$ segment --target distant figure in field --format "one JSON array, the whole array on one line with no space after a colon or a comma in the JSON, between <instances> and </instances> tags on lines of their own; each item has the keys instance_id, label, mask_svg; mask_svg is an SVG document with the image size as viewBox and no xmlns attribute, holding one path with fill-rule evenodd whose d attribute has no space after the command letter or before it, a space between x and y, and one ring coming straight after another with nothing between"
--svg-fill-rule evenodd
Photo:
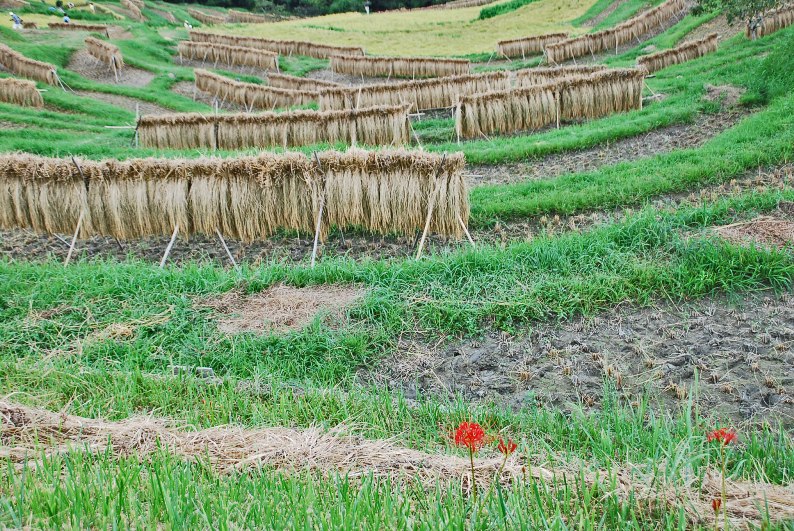
<instances>
[{"instance_id":1,"label":"distant figure in field","mask_svg":"<svg viewBox=\"0 0 794 531\"><path fill-rule=\"evenodd\" d=\"M192 25L186 20L184 22L184 27L187 29L192 29Z\"/></svg>"},{"instance_id":2,"label":"distant figure in field","mask_svg":"<svg viewBox=\"0 0 794 531\"><path fill-rule=\"evenodd\" d=\"M69 9L73 9L75 6L76 5L72 2L69 2L67 5L67 6Z\"/></svg>"},{"instance_id":3,"label":"distant figure in field","mask_svg":"<svg viewBox=\"0 0 794 531\"><path fill-rule=\"evenodd\" d=\"M94 12L95 14L95 7L93 2L89 2L89 8L93 14Z\"/></svg>"},{"instance_id":4,"label":"distant figure in field","mask_svg":"<svg viewBox=\"0 0 794 531\"><path fill-rule=\"evenodd\" d=\"M12 12L8 13L10 14L11 20L13 24L13 29L16 30L22 29L22 22L19 16Z\"/></svg>"},{"instance_id":5,"label":"distant figure in field","mask_svg":"<svg viewBox=\"0 0 794 531\"><path fill-rule=\"evenodd\" d=\"M70 17L65 13L63 18L63 22L67 24L70 23Z\"/></svg>"}]
</instances>

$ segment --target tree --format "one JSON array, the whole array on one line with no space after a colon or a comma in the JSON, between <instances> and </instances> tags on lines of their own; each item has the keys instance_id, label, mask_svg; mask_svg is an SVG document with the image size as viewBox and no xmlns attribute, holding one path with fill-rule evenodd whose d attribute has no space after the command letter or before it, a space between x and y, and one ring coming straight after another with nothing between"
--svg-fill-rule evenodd
<instances>
[{"instance_id":1,"label":"tree","mask_svg":"<svg viewBox=\"0 0 794 531\"><path fill-rule=\"evenodd\" d=\"M785 4L787 0L700 0L699 3L702 8L708 11L721 10L725 12L729 23L731 23L735 20L741 20L745 22L749 30L752 39L756 38L758 28L762 25L765 14L769 11Z\"/></svg>"}]
</instances>

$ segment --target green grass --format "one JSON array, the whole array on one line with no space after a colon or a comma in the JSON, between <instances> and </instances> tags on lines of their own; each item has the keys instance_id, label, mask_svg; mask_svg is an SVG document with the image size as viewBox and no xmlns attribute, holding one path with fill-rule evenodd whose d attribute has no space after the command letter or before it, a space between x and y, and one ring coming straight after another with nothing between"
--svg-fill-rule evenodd
<instances>
[{"instance_id":1,"label":"green grass","mask_svg":"<svg viewBox=\"0 0 794 531\"><path fill-rule=\"evenodd\" d=\"M485 7L481 9L478 18L479 20L483 20L507 14L538 0L510 0L510 1L491 6Z\"/></svg>"}]
</instances>

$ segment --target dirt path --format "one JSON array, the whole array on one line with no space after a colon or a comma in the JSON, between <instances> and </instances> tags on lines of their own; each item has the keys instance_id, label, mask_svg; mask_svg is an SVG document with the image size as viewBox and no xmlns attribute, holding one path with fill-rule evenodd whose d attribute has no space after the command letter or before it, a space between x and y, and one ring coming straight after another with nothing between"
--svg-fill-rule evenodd
<instances>
[{"instance_id":1,"label":"dirt path","mask_svg":"<svg viewBox=\"0 0 794 531\"><path fill-rule=\"evenodd\" d=\"M628 0L615 0L613 3L595 17L585 23L585 25L592 28L598 25L616 10L619 6Z\"/></svg>"},{"instance_id":2,"label":"dirt path","mask_svg":"<svg viewBox=\"0 0 794 531\"><path fill-rule=\"evenodd\" d=\"M154 79L155 75L150 72L127 65L119 71L119 82L117 83L112 69L92 56L86 50L82 49L76 51L72 56L68 65L67 69L75 72L86 78L105 84L113 85L117 84L136 87L143 87L147 85Z\"/></svg>"},{"instance_id":3,"label":"dirt path","mask_svg":"<svg viewBox=\"0 0 794 531\"><path fill-rule=\"evenodd\" d=\"M686 35L683 40L695 40L703 38L712 33L717 33L722 41L743 31L743 25L736 20L733 25L729 25L725 15L722 15L696 28Z\"/></svg>"},{"instance_id":4,"label":"dirt path","mask_svg":"<svg viewBox=\"0 0 794 531\"><path fill-rule=\"evenodd\" d=\"M750 296L735 304L720 297L680 306L667 302L651 308L620 308L589 319L581 318L557 324L541 325L528 330L523 338L493 333L478 341L467 341L436 349L421 343L406 343L398 353L373 371L360 373L361 380L401 389L411 399L418 394L463 395L466 400L506 403L517 408L525 406L553 406L566 410L598 408L605 404L604 384L611 385L623 403L636 403L647 389L654 410L675 415L691 396L703 413L722 417L739 426L752 423L780 421L788 430L794 428L794 297L790 292L776 296L770 293Z\"/></svg>"},{"instance_id":5,"label":"dirt path","mask_svg":"<svg viewBox=\"0 0 794 531\"><path fill-rule=\"evenodd\" d=\"M571 151L550 155L539 160L522 163L470 166L470 185L496 184L513 183L555 177L563 174L591 171L604 166L630 161L676 150L696 147L736 124L739 120L747 115L745 111L734 110L716 114L699 114L692 124L676 125L659 129L637 136L599 145L595 147L577 151Z\"/></svg>"},{"instance_id":6,"label":"dirt path","mask_svg":"<svg viewBox=\"0 0 794 531\"><path fill-rule=\"evenodd\" d=\"M136 112L136 105L138 106L141 115L156 115L173 113L174 111L158 105L134 98L118 95L100 92L82 91L75 92L81 96L105 102L115 106L124 108L132 112Z\"/></svg>"}]
</instances>

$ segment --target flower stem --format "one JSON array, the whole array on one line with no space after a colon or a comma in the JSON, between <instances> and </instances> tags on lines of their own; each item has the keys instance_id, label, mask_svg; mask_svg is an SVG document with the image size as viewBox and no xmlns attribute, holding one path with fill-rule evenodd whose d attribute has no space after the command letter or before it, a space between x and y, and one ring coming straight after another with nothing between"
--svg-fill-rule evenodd
<instances>
[{"instance_id":1,"label":"flower stem","mask_svg":"<svg viewBox=\"0 0 794 531\"><path fill-rule=\"evenodd\" d=\"M726 475L726 457L725 446L724 443L721 447L721 496L723 512L724 524L724 529L728 529L727 500Z\"/></svg>"},{"instance_id":2,"label":"flower stem","mask_svg":"<svg viewBox=\"0 0 794 531\"><path fill-rule=\"evenodd\" d=\"M469 450L470 455L471 473L471 483L473 499L476 503L477 495L477 489L475 477L474 458L474 453L473 448L470 447Z\"/></svg>"}]
</instances>

